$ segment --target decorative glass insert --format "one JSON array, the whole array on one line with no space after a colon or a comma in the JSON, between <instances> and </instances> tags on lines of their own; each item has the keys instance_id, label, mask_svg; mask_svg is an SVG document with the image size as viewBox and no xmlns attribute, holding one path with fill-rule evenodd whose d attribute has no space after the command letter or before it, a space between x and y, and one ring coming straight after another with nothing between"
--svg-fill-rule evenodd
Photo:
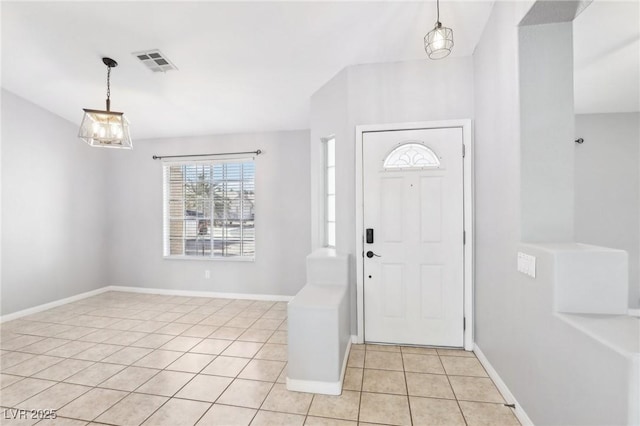
<instances>
[{"instance_id":1,"label":"decorative glass insert","mask_svg":"<svg viewBox=\"0 0 640 426\"><path fill-rule=\"evenodd\" d=\"M440 162L436 154L431 149L420 143L416 142L408 142L397 147L385 158L383 167L386 169L424 168L436 168L440 166Z\"/></svg>"}]
</instances>

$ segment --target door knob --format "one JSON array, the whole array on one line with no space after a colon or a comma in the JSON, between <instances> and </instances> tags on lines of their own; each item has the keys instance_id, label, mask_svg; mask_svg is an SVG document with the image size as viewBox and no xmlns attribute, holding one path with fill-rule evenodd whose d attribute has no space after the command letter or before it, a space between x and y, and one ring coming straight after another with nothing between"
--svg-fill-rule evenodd
<instances>
[{"instance_id":1,"label":"door knob","mask_svg":"<svg viewBox=\"0 0 640 426\"><path fill-rule=\"evenodd\" d=\"M367 251L366 256L368 257L366 258L371 258L375 256L376 257L380 257L382 256L378 255L371 251Z\"/></svg>"}]
</instances>

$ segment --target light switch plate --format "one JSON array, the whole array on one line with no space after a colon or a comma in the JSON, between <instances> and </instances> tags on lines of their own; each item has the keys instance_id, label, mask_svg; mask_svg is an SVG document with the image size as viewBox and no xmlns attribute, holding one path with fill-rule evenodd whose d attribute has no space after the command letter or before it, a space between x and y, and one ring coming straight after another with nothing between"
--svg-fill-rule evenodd
<instances>
[{"instance_id":1,"label":"light switch plate","mask_svg":"<svg viewBox=\"0 0 640 426\"><path fill-rule=\"evenodd\" d=\"M518 252L517 267L518 271L535 279L536 273L536 257L522 252Z\"/></svg>"}]
</instances>

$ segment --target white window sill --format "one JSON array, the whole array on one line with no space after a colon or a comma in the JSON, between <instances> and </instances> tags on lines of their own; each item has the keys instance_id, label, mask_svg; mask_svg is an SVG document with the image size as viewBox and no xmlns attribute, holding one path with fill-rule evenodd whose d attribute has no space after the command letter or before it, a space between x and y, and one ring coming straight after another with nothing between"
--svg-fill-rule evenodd
<instances>
[{"instance_id":1,"label":"white window sill","mask_svg":"<svg viewBox=\"0 0 640 426\"><path fill-rule=\"evenodd\" d=\"M226 261L233 262L255 262L255 257L241 256L217 257L188 256L163 256L164 260L189 261L205 261L222 262Z\"/></svg>"}]
</instances>

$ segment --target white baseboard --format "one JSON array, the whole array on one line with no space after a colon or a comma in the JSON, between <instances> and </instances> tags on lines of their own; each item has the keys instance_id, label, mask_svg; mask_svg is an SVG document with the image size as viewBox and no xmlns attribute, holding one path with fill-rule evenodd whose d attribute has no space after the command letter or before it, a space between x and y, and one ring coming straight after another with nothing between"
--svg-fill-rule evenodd
<instances>
[{"instance_id":1,"label":"white baseboard","mask_svg":"<svg viewBox=\"0 0 640 426\"><path fill-rule=\"evenodd\" d=\"M342 385L343 383L351 347L351 343L355 336L351 336L348 342L345 352L339 381L335 382L314 381L308 380L302 380L286 378L286 386L288 390L292 391L330 395L340 395L342 392Z\"/></svg>"},{"instance_id":2,"label":"white baseboard","mask_svg":"<svg viewBox=\"0 0 640 426\"><path fill-rule=\"evenodd\" d=\"M47 303L4 315L0 316L0 323L16 319L41 312L50 309L66 304L104 293L110 290L108 286L72 296Z\"/></svg>"},{"instance_id":3,"label":"white baseboard","mask_svg":"<svg viewBox=\"0 0 640 426\"><path fill-rule=\"evenodd\" d=\"M523 426L533 426L533 423L521 406L517 401L514 396L480 349L476 343L473 350L480 362L487 372L506 401L511 404L515 404L515 408L513 412Z\"/></svg>"},{"instance_id":4,"label":"white baseboard","mask_svg":"<svg viewBox=\"0 0 640 426\"><path fill-rule=\"evenodd\" d=\"M352 335L348 341L347 348L346 346L344 357L343 359L341 372L340 379L341 389L342 387L342 383L343 383L346 372L347 365L351 347L354 336Z\"/></svg>"},{"instance_id":5,"label":"white baseboard","mask_svg":"<svg viewBox=\"0 0 640 426\"><path fill-rule=\"evenodd\" d=\"M0 323L16 319L37 313L63 305L110 291L130 292L135 293L195 297L204 297L269 301L282 301L289 302L294 296L256 294L230 293L165 289L143 288L124 286L106 286L101 288L69 297L8 314L0 316Z\"/></svg>"},{"instance_id":6,"label":"white baseboard","mask_svg":"<svg viewBox=\"0 0 640 426\"><path fill-rule=\"evenodd\" d=\"M329 395L340 395L342 391L342 381L332 382L300 380L299 380L286 377L286 386L287 390L300 392Z\"/></svg>"},{"instance_id":7,"label":"white baseboard","mask_svg":"<svg viewBox=\"0 0 640 426\"><path fill-rule=\"evenodd\" d=\"M628 314L629 316L640 317L640 309L628 309Z\"/></svg>"},{"instance_id":8,"label":"white baseboard","mask_svg":"<svg viewBox=\"0 0 640 426\"><path fill-rule=\"evenodd\" d=\"M171 289L144 288L140 287L121 286L109 286L109 291L116 291L138 293L178 296L195 297L206 297L232 299L256 300L265 301L282 301L287 302L292 300L294 296L259 294L234 293L230 293L203 291L198 291Z\"/></svg>"}]
</instances>

